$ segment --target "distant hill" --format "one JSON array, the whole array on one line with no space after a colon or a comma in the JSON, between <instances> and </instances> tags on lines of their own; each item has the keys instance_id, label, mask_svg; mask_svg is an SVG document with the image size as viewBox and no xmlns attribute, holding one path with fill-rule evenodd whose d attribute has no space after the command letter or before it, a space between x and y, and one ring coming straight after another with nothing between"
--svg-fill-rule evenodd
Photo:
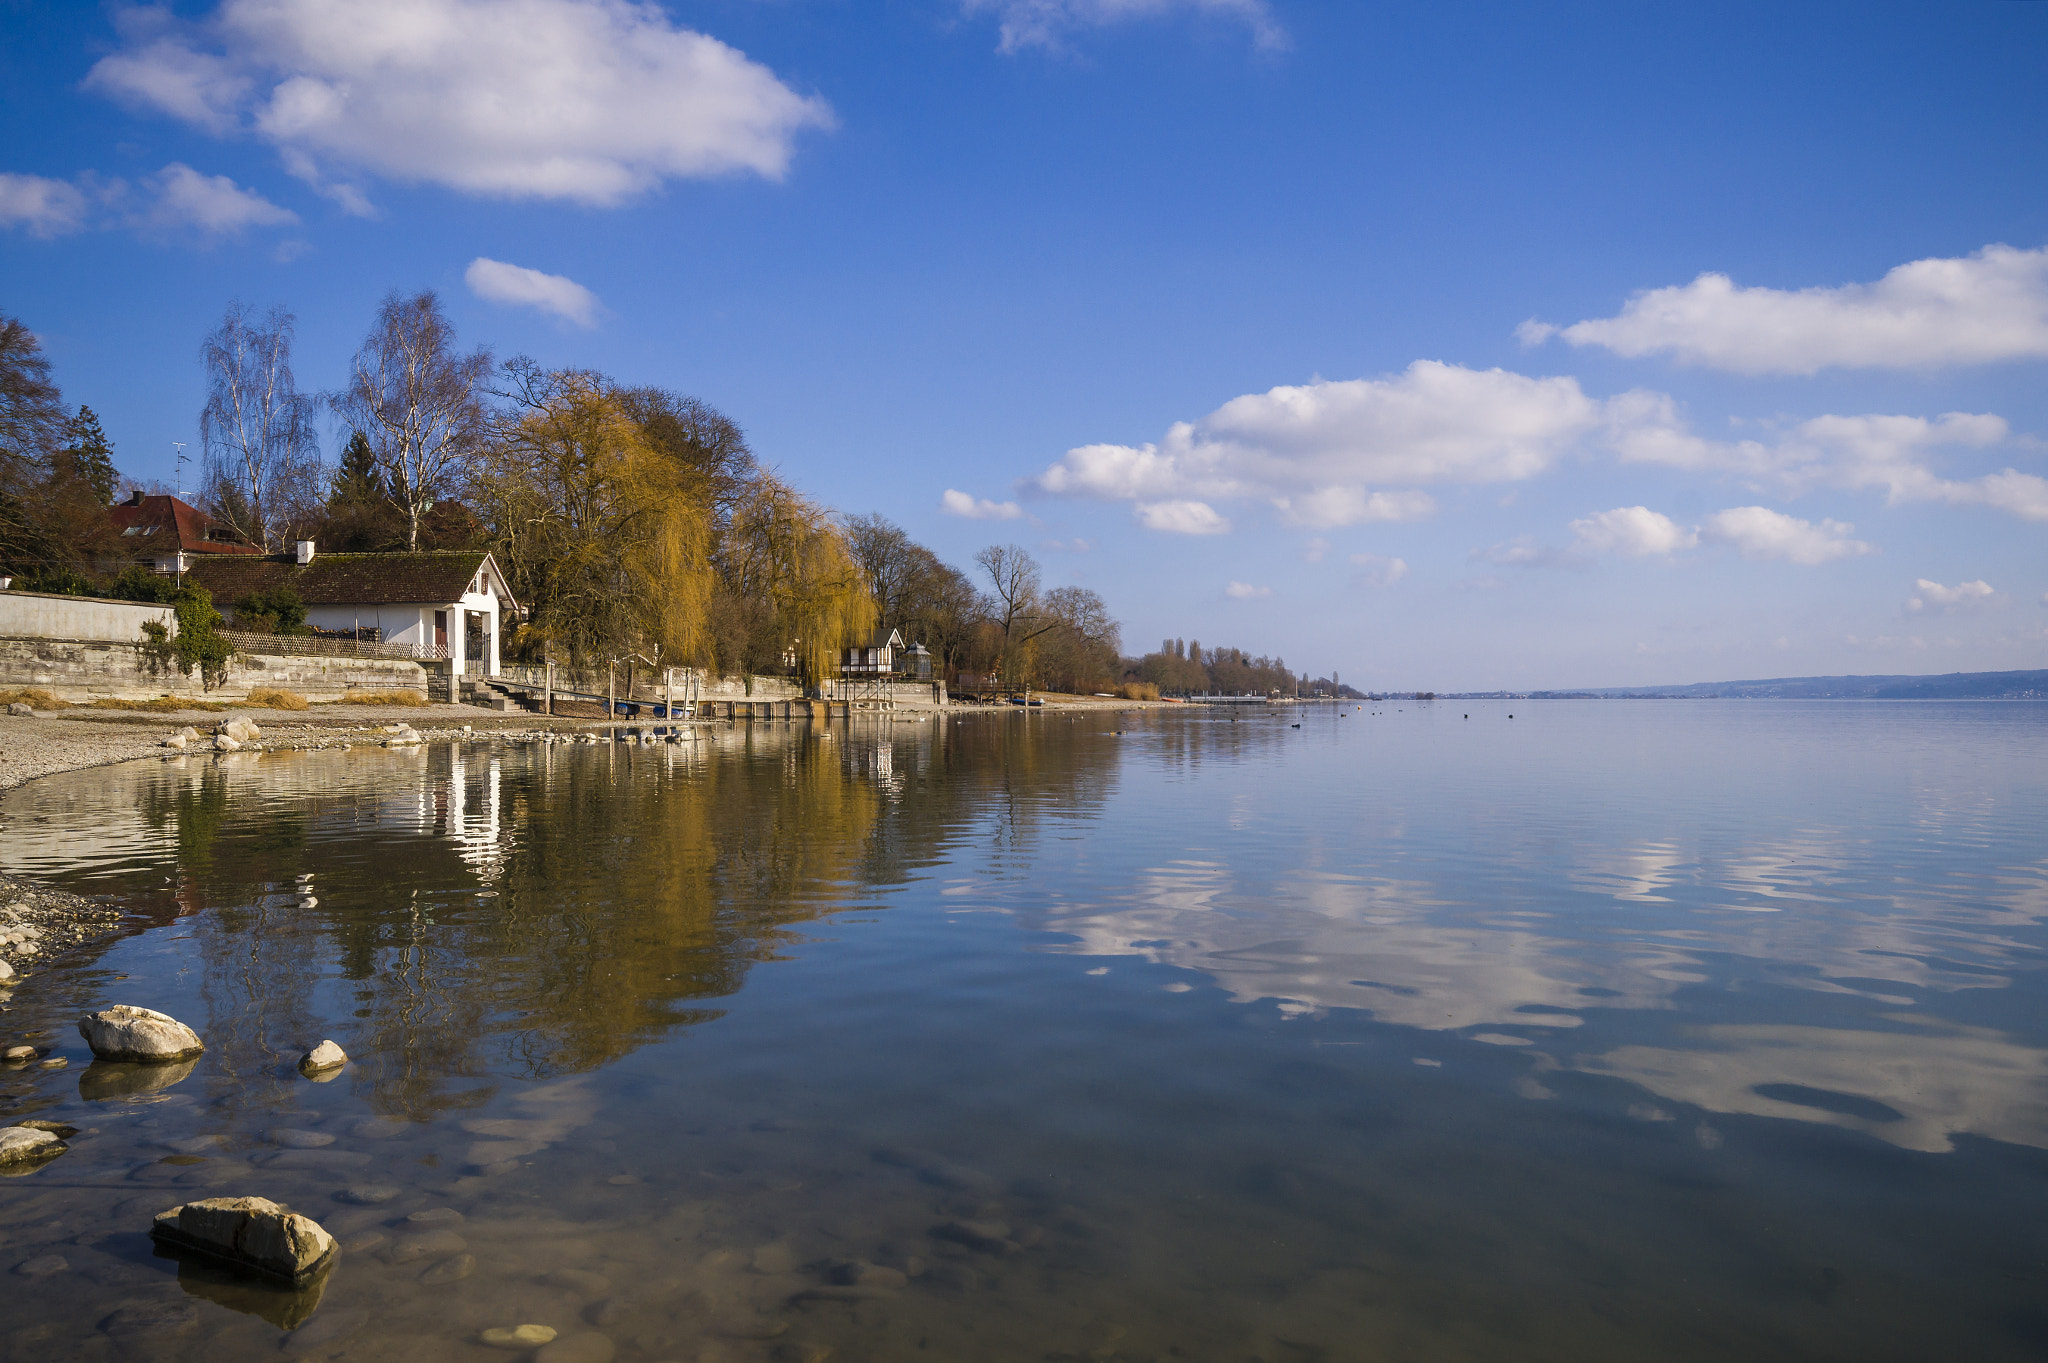
<instances>
[{"instance_id":1,"label":"distant hill","mask_svg":"<svg viewBox=\"0 0 2048 1363\"><path fill-rule=\"evenodd\" d=\"M1732 681L1655 687L1595 688L1567 691L1534 691L1529 698L1785 698L1808 699L2048 699L2048 669L1917 676L1909 675L1806 677Z\"/></svg>"}]
</instances>

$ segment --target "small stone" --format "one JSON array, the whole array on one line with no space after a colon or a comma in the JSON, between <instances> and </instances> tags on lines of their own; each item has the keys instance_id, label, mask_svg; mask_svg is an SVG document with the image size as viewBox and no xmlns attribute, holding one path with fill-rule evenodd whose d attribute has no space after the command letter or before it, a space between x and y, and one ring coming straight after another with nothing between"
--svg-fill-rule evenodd
<instances>
[{"instance_id":1,"label":"small stone","mask_svg":"<svg viewBox=\"0 0 2048 1363\"><path fill-rule=\"evenodd\" d=\"M387 1262L396 1263L414 1262L425 1258L440 1258L463 1253L468 1247L466 1240L452 1231L443 1229L401 1236L384 1255Z\"/></svg>"},{"instance_id":2,"label":"small stone","mask_svg":"<svg viewBox=\"0 0 2048 1363\"><path fill-rule=\"evenodd\" d=\"M289 1279L304 1277L317 1269L336 1251L335 1241L319 1224L265 1198L209 1198L169 1209L155 1217L152 1233L157 1237Z\"/></svg>"},{"instance_id":3,"label":"small stone","mask_svg":"<svg viewBox=\"0 0 2048 1363\"><path fill-rule=\"evenodd\" d=\"M315 1149L333 1145L336 1139L332 1134L295 1128L276 1128L267 1132L266 1137L271 1143L292 1149Z\"/></svg>"},{"instance_id":4,"label":"small stone","mask_svg":"<svg viewBox=\"0 0 2048 1363\"><path fill-rule=\"evenodd\" d=\"M49 1276L67 1271L70 1266L62 1256L54 1254L47 1254L31 1258L17 1265L14 1271L26 1277L36 1278Z\"/></svg>"},{"instance_id":5,"label":"small stone","mask_svg":"<svg viewBox=\"0 0 2048 1363\"><path fill-rule=\"evenodd\" d=\"M766 1274L784 1274L793 1271L796 1265L795 1255L786 1244L770 1244L756 1249L751 1258L751 1265L755 1272Z\"/></svg>"},{"instance_id":6,"label":"small stone","mask_svg":"<svg viewBox=\"0 0 2048 1363\"><path fill-rule=\"evenodd\" d=\"M415 1128L411 1123L378 1118L369 1118L358 1122L349 1129L349 1134L352 1138L366 1140L386 1140L410 1134Z\"/></svg>"},{"instance_id":7,"label":"small stone","mask_svg":"<svg viewBox=\"0 0 2048 1363\"><path fill-rule=\"evenodd\" d=\"M541 1276L539 1280L543 1285L595 1297L610 1293L613 1286L610 1279L601 1274L579 1269L558 1269Z\"/></svg>"},{"instance_id":8,"label":"small stone","mask_svg":"<svg viewBox=\"0 0 2048 1363\"><path fill-rule=\"evenodd\" d=\"M242 742L227 734L220 734L215 737L213 746L217 751L230 752L239 750L242 746Z\"/></svg>"},{"instance_id":9,"label":"small stone","mask_svg":"<svg viewBox=\"0 0 2048 1363\"><path fill-rule=\"evenodd\" d=\"M465 1221L463 1214L451 1207L440 1207L413 1212L405 1218L408 1223L421 1226L449 1225Z\"/></svg>"},{"instance_id":10,"label":"small stone","mask_svg":"<svg viewBox=\"0 0 2048 1363\"><path fill-rule=\"evenodd\" d=\"M200 1313L197 1304L189 1299L174 1298L149 1301L124 1301L101 1322L101 1330L117 1339L153 1339L182 1332L199 1323Z\"/></svg>"},{"instance_id":11,"label":"small stone","mask_svg":"<svg viewBox=\"0 0 2048 1363\"><path fill-rule=\"evenodd\" d=\"M27 704L20 702L9 703L8 714L15 716L34 716L34 709Z\"/></svg>"},{"instance_id":12,"label":"small stone","mask_svg":"<svg viewBox=\"0 0 2048 1363\"><path fill-rule=\"evenodd\" d=\"M188 725L182 729L177 736L185 740L188 744L199 741L202 736L196 728Z\"/></svg>"},{"instance_id":13,"label":"small stone","mask_svg":"<svg viewBox=\"0 0 2048 1363\"><path fill-rule=\"evenodd\" d=\"M495 1347L513 1349L533 1348L550 1343L556 1338L557 1332L553 1327L537 1324L523 1324L515 1327L495 1327L483 1330L480 1337L482 1343Z\"/></svg>"},{"instance_id":14,"label":"small stone","mask_svg":"<svg viewBox=\"0 0 2048 1363\"><path fill-rule=\"evenodd\" d=\"M27 1045L15 1045L0 1051L0 1059L8 1063L24 1063L36 1058L37 1052L35 1047Z\"/></svg>"},{"instance_id":15,"label":"small stone","mask_svg":"<svg viewBox=\"0 0 2048 1363\"><path fill-rule=\"evenodd\" d=\"M421 1274L419 1280L422 1284L433 1286L459 1281L471 1275L475 1271L476 1261L474 1255L463 1253L438 1263Z\"/></svg>"},{"instance_id":16,"label":"small stone","mask_svg":"<svg viewBox=\"0 0 2048 1363\"><path fill-rule=\"evenodd\" d=\"M362 1184L345 1188L334 1195L337 1200L356 1205L377 1205L388 1202L400 1196L403 1190L395 1185Z\"/></svg>"},{"instance_id":17,"label":"small stone","mask_svg":"<svg viewBox=\"0 0 2048 1363\"><path fill-rule=\"evenodd\" d=\"M1001 1221L975 1221L956 1219L942 1224L928 1232L935 1238L952 1241L984 1253L1006 1254L1016 1250L1020 1247L1009 1237L1010 1227Z\"/></svg>"},{"instance_id":18,"label":"small stone","mask_svg":"<svg viewBox=\"0 0 2048 1363\"><path fill-rule=\"evenodd\" d=\"M188 745L188 740L181 735L174 735L161 740L161 746L173 749L185 749Z\"/></svg>"},{"instance_id":19,"label":"small stone","mask_svg":"<svg viewBox=\"0 0 2048 1363\"><path fill-rule=\"evenodd\" d=\"M14 1124L18 1127L46 1132L51 1134L62 1140L67 1140L79 1133L79 1128L70 1124L44 1119L29 1119Z\"/></svg>"},{"instance_id":20,"label":"small stone","mask_svg":"<svg viewBox=\"0 0 2048 1363\"><path fill-rule=\"evenodd\" d=\"M349 1237L341 1242L342 1248L347 1252L354 1254L364 1253L386 1243L389 1237L381 1231L369 1230Z\"/></svg>"},{"instance_id":21,"label":"small stone","mask_svg":"<svg viewBox=\"0 0 2048 1363\"><path fill-rule=\"evenodd\" d=\"M832 1273L833 1282L844 1285L877 1287L890 1290L901 1290L908 1285L908 1276L899 1270L862 1261L850 1261L836 1266Z\"/></svg>"},{"instance_id":22,"label":"small stone","mask_svg":"<svg viewBox=\"0 0 2048 1363\"><path fill-rule=\"evenodd\" d=\"M616 1352L615 1343L607 1336L594 1331L561 1337L537 1350L533 1357L534 1363L610 1363Z\"/></svg>"},{"instance_id":23,"label":"small stone","mask_svg":"<svg viewBox=\"0 0 2048 1363\"><path fill-rule=\"evenodd\" d=\"M119 1005L80 1018L79 1031L98 1059L108 1061L159 1064L191 1059L204 1052L204 1044L193 1030L164 1013L130 1005Z\"/></svg>"},{"instance_id":24,"label":"small stone","mask_svg":"<svg viewBox=\"0 0 2048 1363\"><path fill-rule=\"evenodd\" d=\"M65 1152L69 1147L54 1132L23 1126L0 1127L0 1167L15 1164L34 1162L52 1158Z\"/></svg>"},{"instance_id":25,"label":"small stone","mask_svg":"<svg viewBox=\"0 0 2048 1363\"><path fill-rule=\"evenodd\" d=\"M328 1038L306 1053L297 1064L300 1073L309 1077L321 1072L340 1068L347 1063L348 1057L339 1045Z\"/></svg>"},{"instance_id":26,"label":"small stone","mask_svg":"<svg viewBox=\"0 0 2048 1363\"><path fill-rule=\"evenodd\" d=\"M48 1070L62 1069L68 1066L68 1058L59 1056L44 1059L40 1063L40 1068Z\"/></svg>"}]
</instances>

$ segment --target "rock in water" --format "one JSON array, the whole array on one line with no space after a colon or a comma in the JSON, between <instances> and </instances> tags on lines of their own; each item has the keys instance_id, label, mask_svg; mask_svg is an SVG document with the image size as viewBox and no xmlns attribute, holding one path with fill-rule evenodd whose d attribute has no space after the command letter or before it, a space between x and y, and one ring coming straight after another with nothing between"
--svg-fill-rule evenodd
<instances>
[{"instance_id":1,"label":"rock in water","mask_svg":"<svg viewBox=\"0 0 2048 1363\"><path fill-rule=\"evenodd\" d=\"M19 1126L11 1126L0 1130L0 1167L42 1161L64 1153L69 1148L65 1141L51 1131Z\"/></svg>"},{"instance_id":2,"label":"rock in water","mask_svg":"<svg viewBox=\"0 0 2048 1363\"><path fill-rule=\"evenodd\" d=\"M551 1327L539 1324L523 1324L516 1327L497 1327L485 1329L480 1336L482 1342L495 1347L517 1349L533 1348L550 1343L556 1338L557 1331Z\"/></svg>"},{"instance_id":3,"label":"rock in water","mask_svg":"<svg viewBox=\"0 0 2048 1363\"><path fill-rule=\"evenodd\" d=\"M335 1240L317 1223L265 1198L211 1198L172 1208L156 1216L151 1234L162 1240L193 1249L288 1280L298 1281L321 1269L336 1252Z\"/></svg>"},{"instance_id":4,"label":"rock in water","mask_svg":"<svg viewBox=\"0 0 2048 1363\"><path fill-rule=\"evenodd\" d=\"M331 1077L328 1072L338 1069L347 1063L348 1057L339 1045L331 1039L326 1039L304 1055L298 1063L300 1073L308 1077L316 1076Z\"/></svg>"},{"instance_id":5,"label":"rock in water","mask_svg":"<svg viewBox=\"0 0 2048 1363\"><path fill-rule=\"evenodd\" d=\"M159 1064L187 1060L199 1056L206 1048L195 1031L165 1014L132 1005L120 1005L81 1017L78 1030L99 1060Z\"/></svg>"}]
</instances>

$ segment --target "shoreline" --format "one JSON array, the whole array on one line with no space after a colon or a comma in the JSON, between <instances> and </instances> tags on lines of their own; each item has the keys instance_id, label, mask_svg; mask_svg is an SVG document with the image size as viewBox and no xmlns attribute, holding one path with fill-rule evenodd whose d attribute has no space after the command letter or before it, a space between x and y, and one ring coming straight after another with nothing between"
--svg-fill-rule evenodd
<instances>
[{"instance_id":1,"label":"shoreline","mask_svg":"<svg viewBox=\"0 0 2048 1363\"><path fill-rule=\"evenodd\" d=\"M314 711L284 711L237 707L231 712L143 713L93 709L0 717L0 795L43 777L152 758L208 754L214 729L229 719L255 722L260 738L239 752L307 751L548 734L574 736L597 730L669 728L672 723L489 711L466 705L440 703L422 707L325 705ZM0 871L0 1003L23 980L69 952L119 932L125 914L107 903ZM1173 709L1165 702L1067 698L1044 705L1044 711ZM1020 707L972 706L906 706L904 711L921 715L988 715L1024 713ZM188 726L199 729L202 742L186 748L167 748L163 742ZM414 730L417 738L400 738L391 731L401 724ZM732 721L682 721L702 728Z\"/></svg>"}]
</instances>

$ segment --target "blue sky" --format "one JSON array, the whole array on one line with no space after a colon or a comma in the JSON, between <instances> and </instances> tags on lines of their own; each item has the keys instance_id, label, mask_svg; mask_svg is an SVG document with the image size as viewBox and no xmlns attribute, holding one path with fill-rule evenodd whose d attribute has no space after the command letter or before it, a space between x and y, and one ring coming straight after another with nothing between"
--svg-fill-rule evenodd
<instances>
[{"instance_id":1,"label":"blue sky","mask_svg":"<svg viewBox=\"0 0 2048 1363\"><path fill-rule=\"evenodd\" d=\"M880 511L959 564L992 539L1026 544L1058 582L1101 590L1135 652L1170 634L1261 650L1365 686L1459 688L1642 684L1753 676L2048 667L2048 142L2048 5L2001 1L1936 5L1430 6L1219 0L241 0L150 9L0 3L0 302L42 336L69 399L101 411L125 473L170 479L172 441L196 439L200 339L233 298L298 314L300 383L332 387L387 290L437 288L467 341L694 393L741 421L761 456L843 511Z\"/></svg>"}]
</instances>

